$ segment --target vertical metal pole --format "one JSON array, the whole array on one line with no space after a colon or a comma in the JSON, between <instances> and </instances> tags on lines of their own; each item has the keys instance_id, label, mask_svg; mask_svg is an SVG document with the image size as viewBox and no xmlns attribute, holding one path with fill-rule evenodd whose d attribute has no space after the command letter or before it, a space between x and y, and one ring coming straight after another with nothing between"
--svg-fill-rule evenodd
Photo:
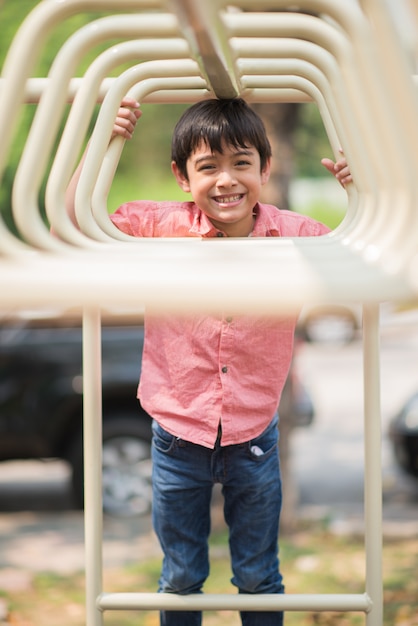
<instances>
[{"instance_id":1,"label":"vertical metal pole","mask_svg":"<svg viewBox=\"0 0 418 626\"><path fill-rule=\"evenodd\" d=\"M364 383L365 471L364 482L366 570L366 592L372 600L373 606L366 619L367 626L382 626L383 622L382 542L382 479L381 456L381 426L380 393L379 318L379 304L363 305L363 345L364 367Z\"/></svg>"},{"instance_id":2,"label":"vertical metal pole","mask_svg":"<svg viewBox=\"0 0 418 626\"><path fill-rule=\"evenodd\" d=\"M83 367L84 421L84 493L85 546L86 604L86 626L103 626L103 615L96 605L96 599L102 591L102 546L103 526L102 503L102 406L101 345L101 322L99 309L89 309L83 311Z\"/></svg>"}]
</instances>

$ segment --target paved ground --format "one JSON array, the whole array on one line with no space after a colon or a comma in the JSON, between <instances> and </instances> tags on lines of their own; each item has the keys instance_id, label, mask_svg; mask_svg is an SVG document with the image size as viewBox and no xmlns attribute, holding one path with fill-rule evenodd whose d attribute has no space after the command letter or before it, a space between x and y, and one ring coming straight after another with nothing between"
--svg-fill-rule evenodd
<instances>
[{"instance_id":1,"label":"paved ground","mask_svg":"<svg viewBox=\"0 0 418 626\"><path fill-rule=\"evenodd\" d=\"M360 342L355 342L347 347L303 345L298 357L300 370L312 393L317 413L314 425L293 434L293 474L298 494L298 517L326 518L336 532L363 531L363 431L362 414L362 359ZM65 573L84 568L83 514L74 508L71 498L68 471L64 464L44 463L3 463L0 468L0 588L25 588L33 571L50 570ZM418 347L418 325L416 317L395 328L384 328L382 334L382 410L383 432L384 531L386 535L411 534L418 535L418 483L401 475L394 462L386 435L389 420L411 393L418 389L416 358ZM104 522L104 560L106 567L135 560L158 549L150 528L150 518L146 517L129 520L106 518Z\"/></svg>"},{"instance_id":2,"label":"paved ground","mask_svg":"<svg viewBox=\"0 0 418 626\"><path fill-rule=\"evenodd\" d=\"M356 342L344 347L304 345L299 356L299 366L313 396L317 414L313 427L295 432L293 443L293 471L299 490L300 514L307 516L322 515L326 512L328 518L334 520L334 528L362 528L363 506L363 474L364 462L363 439L363 373L361 344ZM418 348L418 320L415 316L406 316L403 324L395 327L383 325L381 339L381 385L383 496L384 530L386 534L408 533L418 535L418 482L403 475L395 463L387 433L390 420L410 395L418 390L417 356Z\"/></svg>"}]
</instances>

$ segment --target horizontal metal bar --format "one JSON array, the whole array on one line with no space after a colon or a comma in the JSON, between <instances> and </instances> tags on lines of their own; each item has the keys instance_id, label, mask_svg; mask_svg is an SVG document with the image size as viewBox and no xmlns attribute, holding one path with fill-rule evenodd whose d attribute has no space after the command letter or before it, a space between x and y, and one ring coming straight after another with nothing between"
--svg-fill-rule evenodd
<instances>
[{"instance_id":1,"label":"horizontal metal bar","mask_svg":"<svg viewBox=\"0 0 418 626\"><path fill-rule=\"evenodd\" d=\"M182 610L193 610L270 611L274 610L293 611L347 611L369 613L373 604L368 594L260 594L256 595L236 594L191 594L186 596L182 595L162 593L103 593L97 597L97 606L101 611L114 610Z\"/></svg>"},{"instance_id":2,"label":"horizontal metal bar","mask_svg":"<svg viewBox=\"0 0 418 626\"><path fill-rule=\"evenodd\" d=\"M312 100L308 95L299 90L295 89L278 88L274 89L246 89L244 84L243 96L249 101L254 102L311 102ZM169 92L165 91L154 92L146 96L143 101L147 103L176 103L181 102L192 103L197 99L195 94L189 95L187 91L183 90L176 91L171 89ZM47 89L51 82L49 78L42 78L39 77L27 79L24 94L24 102L27 104L38 104L43 92ZM81 77L71 79L68 88L68 92L67 103L72 103L76 94L80 87L83 79ZM113 77L109 77L102 81L98 95L97 103L101 103L112 85L117 79ZM412 77L414 84L418 89L418 75ZM0 94L5 80L0 77Z\"/></svg>"},{"instance_id":3,"label":"horizontal metal bar","mask_svg":"<svg viewBox=\"0 0 418 626\"><path fill-rule=\"evenodd\" d=\"M10 258L0 265L0 288L2 295L0 307L35 308L44 306L52 297L57 306L98 305L105 307L117 302L122 306L145 305L156 311L207 312L228 308L245 314L274 312L293 313L304 303L312 301L364 301L371 302L408 298L411 287L402 276L388 276L378 268L366 263L343 246L333 245L332 240L286 239L266 238L262 240L197 240L193 238L141 239L128 244L123 241L113 245L95 244L96 252L78 249L74 253L50 255L33 253L19 256L14 263ZM137 271L137 267L146 267L148 271L141 273Z\"/></svg>"},{"instance_id":4,"label":"horizontal metal bar","mask_svg":"<svg viewBox=\"0 0 418 626\"><path fill-rule=\"evenodd\" d=\"M249 102L310 102L313 100L305 93L296 89L277 88L275 89L252 89L244 90L243 95ZM197 98L202 98L203 94L200 92L196 94L187 90L159 90L144 96L143 103L191 103L195 102ZM51 82L51 78L41 78L40 77L27 79L25 87L24 100L25 104L37 104L42 96L43 92L48 89ZM82 83L83 78L71 78L68 86L67 103L72 103ZM97 102L101 103L114 82L118 79L114 77L110 77L103 80L98 93ZM0 95L4 80L0 78Z\"/></svg>"}]
</instances>

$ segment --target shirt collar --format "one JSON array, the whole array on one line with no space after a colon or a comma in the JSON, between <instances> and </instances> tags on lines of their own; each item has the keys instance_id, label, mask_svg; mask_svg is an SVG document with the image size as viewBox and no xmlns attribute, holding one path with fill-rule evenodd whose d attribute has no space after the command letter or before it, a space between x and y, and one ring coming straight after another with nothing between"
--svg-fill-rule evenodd
<instances>
[{"instance_id":1,"label":"shirt collar","mask_svg":"<svg viewBox=\"0 0 418 626\"><path fill-rule=\"evenodd\" d=\"M254 212L256 217L252 233L251 234L252 237L277 237L281 236L278 224L279 209L270 205L268 205L257 203L254 208Z\"/></svg>"},{"instance_id":2,"label":"shirt collar","mask_svg":"<svg viewBox=\"0 0 418 626\"><path fill-rule=\"evenodd\" d=\"M253 230L249 236L256 237L276 237L280 236L280 231L277 222L277 214L273 217L272 209L278 213L279 209L268 205L257 203L253 210L256 217ZM206 237L217 237L221 231L214 227L207 216L201 210L196 204L193 204L193 217L192 224L189 230L190 234Z\"/></svg>"},{"instance_id":3,"label":"shirt collar","mask_svg":"<svg viewBox=\"0 0 418 626\"><path fill-rule=\"evenodd\" d=\"M195 204L193 204L193 218L191 226L189 232L194 235L198 235L202 237L216 237L219 231L214 226L204 212Z\"/></svg>"}]
</instances>

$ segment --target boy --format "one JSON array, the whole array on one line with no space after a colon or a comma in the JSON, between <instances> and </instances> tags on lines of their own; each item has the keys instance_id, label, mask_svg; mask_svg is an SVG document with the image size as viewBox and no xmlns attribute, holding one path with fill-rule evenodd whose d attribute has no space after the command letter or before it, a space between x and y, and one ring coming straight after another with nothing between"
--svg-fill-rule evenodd
<instances>
[{"instance_id":1,"label":"boy","mask_svg":"<svg viewBox=\"0 0 418 626\"><path fill-rule=\"evenodd\" d=\"M209 572L208 541L210 530L210 502L214 482L222 483L225 519L228 525L234 585L244 594L283 593L282 577L279 570L278 537L281 502L281 484L278 451L277 409L291 360L295 319L239 317L192 315L186 318L164 315L146 320L142 370L138 393L142 406L153 418L153 524L164 553L159 591L180 594L200 593ZM259 202L260 191L270 175L271 150L262 121L241 98L229 100L208 100L197 103L186 111L177 123L172 139L172 171L180 187L191 194L192 202L130 202L121 206L112 217L113 224L134 237L244 237L319 236L329 232L325 226L309 218ZM136 103L126 98L116 120L113 134L130 138L140 114ZM161 611L161 626L199 626L202 619L200 611ZM242 611L242 626L280 626L283 621L282 611L260 612ZM346 183L350 177L345 161L335 164L326 159L325 166ZM68 189L67 208L74 219L74 193L79 174L78 169Z\"/></svg>"}]
</instances>

